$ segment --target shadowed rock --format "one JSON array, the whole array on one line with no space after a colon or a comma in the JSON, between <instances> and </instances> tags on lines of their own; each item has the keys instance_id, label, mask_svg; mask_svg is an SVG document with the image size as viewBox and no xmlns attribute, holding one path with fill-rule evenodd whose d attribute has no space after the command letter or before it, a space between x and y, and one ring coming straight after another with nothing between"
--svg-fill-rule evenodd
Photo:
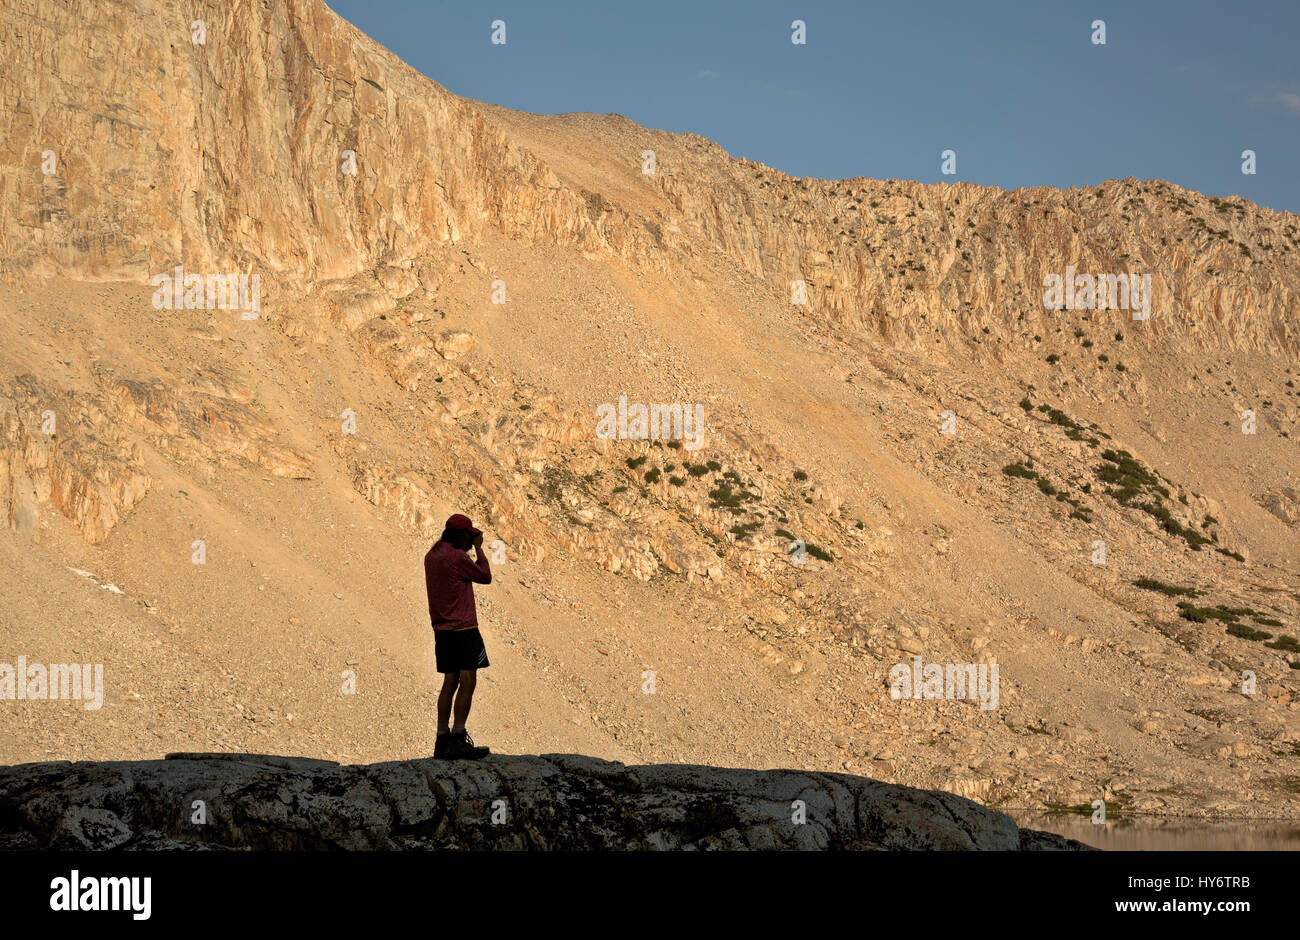
<instances>
[{"instance_id":1,"label":"shadowed rock","mask_svg":"<svg viewBox=\"0 0 1300 940\"><path fill-rule=\"evenodd\" d=\"M426 759L348 766L306 758L250 754L185 754L152 761L36 763L0 768L0 849L204 849L307 850L442 849L626 850L631 849L1010 850L1081 849L1080 843L1047 833L1019 829L1009 817L949 793L914 789L845 774L782 770L759 771L678 764L630 766L578 755L494 756L476 763ZM794 823L796 801L802 801L804 823ZM194 822L200 800L206 822Z\"/></svg>"}]
</instances>

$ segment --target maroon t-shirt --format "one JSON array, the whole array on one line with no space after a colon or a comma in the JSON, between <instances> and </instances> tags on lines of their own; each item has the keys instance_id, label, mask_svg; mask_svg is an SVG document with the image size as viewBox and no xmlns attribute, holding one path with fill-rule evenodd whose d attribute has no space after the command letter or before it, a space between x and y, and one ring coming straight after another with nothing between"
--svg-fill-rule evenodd
<instances>
[{"instance_id":1,"label":"maroon t-shirt","mask_svg":"<svg viewBox=\"0 0 1300 940\"><path fill-rule=\"evenodd\" d=\"M476 559L472 562L465 552L455 548L450 542L437 542L424 557L428 603L433 630L453 630L476 626L477 620L472 583L490 584L491 576L488 560L481 547L476 547Z\"/></svg>"}]
</instances>

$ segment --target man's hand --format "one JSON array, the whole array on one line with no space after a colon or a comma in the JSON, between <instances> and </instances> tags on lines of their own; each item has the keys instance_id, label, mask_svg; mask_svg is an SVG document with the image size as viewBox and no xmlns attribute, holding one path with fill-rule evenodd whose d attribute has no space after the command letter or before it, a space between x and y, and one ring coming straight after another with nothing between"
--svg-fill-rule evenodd
<instances>
[{"instance_id":1,"label":"man's hand","mask_svg":"<svg viewBox=\"0 0 1300 940\"><path fill-rule=\"evenodd\" d=\"M476 550L480 550L483 543L483 537L482 533L474 536L472 541L472 545Z\"/></svg>"}]
</instances>

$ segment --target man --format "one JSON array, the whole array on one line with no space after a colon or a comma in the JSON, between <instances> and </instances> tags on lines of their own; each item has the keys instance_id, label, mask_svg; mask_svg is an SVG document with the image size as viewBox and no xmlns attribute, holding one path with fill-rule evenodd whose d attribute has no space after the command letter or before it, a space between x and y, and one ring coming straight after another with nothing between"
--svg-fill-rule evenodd
<instances>
[{"instance_id":1,"label":"man","mask_svg":"<svg viewBox=\"0 0 1300 940\"><path fill-rule=\"evenodd\" d=\"M479 631L472 584L491 584L490 566L482 548L482 532L474 527L467 515L455 514L448 518L441 536L424 558L428 601L435 642L436 669L445 676L438 700L438 729L434 757L450 759L479 759L489 754L489 747L475 747L466 730L478 670L489 665L484 643ZM477 557L472 563L465 553L473 546Z\"/></svg>"}]
</instances>

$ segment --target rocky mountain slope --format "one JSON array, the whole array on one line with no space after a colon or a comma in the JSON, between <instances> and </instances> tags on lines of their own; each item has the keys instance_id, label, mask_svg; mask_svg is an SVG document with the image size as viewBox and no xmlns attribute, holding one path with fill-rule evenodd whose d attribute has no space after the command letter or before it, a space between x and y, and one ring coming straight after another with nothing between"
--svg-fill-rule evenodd
<instances>
[{"instance_id":1,"label":"rocky mountain slope","mask_svg":"<svg viewBox=\"0 0 1300 940\"><path fill-rule=\"evenodd\" d=\"M1296 216L1132 178L1071 191L789 177L695 136L648 130L616 115L532 116L453 96L312 0L185 5L158 0L100 4L26 0L0 9L0 490L0 559L12 573L0 611L1 661L104 663L105 707L7 701L0 711L0 760L139 758L170 749L290 750L348 762L414 759L432 748L433 675L419 559L449 511L468 511L505 553L479 603L492 659L475 709L475 735L498 749L579 751L619 760L849 770L1010 806L1107 802L1131 812L1300 816L1297 325L1300 231ZM1000 667L1000 702L891 699L889 670L913 660ZM1067 271L1151 275L1151 315L1044 305L1044 277ZM620 400L701 406L704 442L602 439L597 414ZM158 307L154 278L176 268L202 275L258 276L259 310Z\"/></svg>"},{"instance_id":2,"label":"rocky mountain slope","mask_svg":"<svg viewBox=\"0 0 1300 940\"><path fill-rule=\"evenodd\" d=\"M172 754L165 760L112 763L48 763L0 768L0 849L125 849L382 850L679 850L683 849L928 850L1080 850L1082 844L1045 832L1018 829L1010 818L948 793L920 791L843 774L737 770L691 765L629 766L575 755L495 756L474 764L426 759L344 767L329 761L262 755Z\"/></svg>"}]
</instances>

